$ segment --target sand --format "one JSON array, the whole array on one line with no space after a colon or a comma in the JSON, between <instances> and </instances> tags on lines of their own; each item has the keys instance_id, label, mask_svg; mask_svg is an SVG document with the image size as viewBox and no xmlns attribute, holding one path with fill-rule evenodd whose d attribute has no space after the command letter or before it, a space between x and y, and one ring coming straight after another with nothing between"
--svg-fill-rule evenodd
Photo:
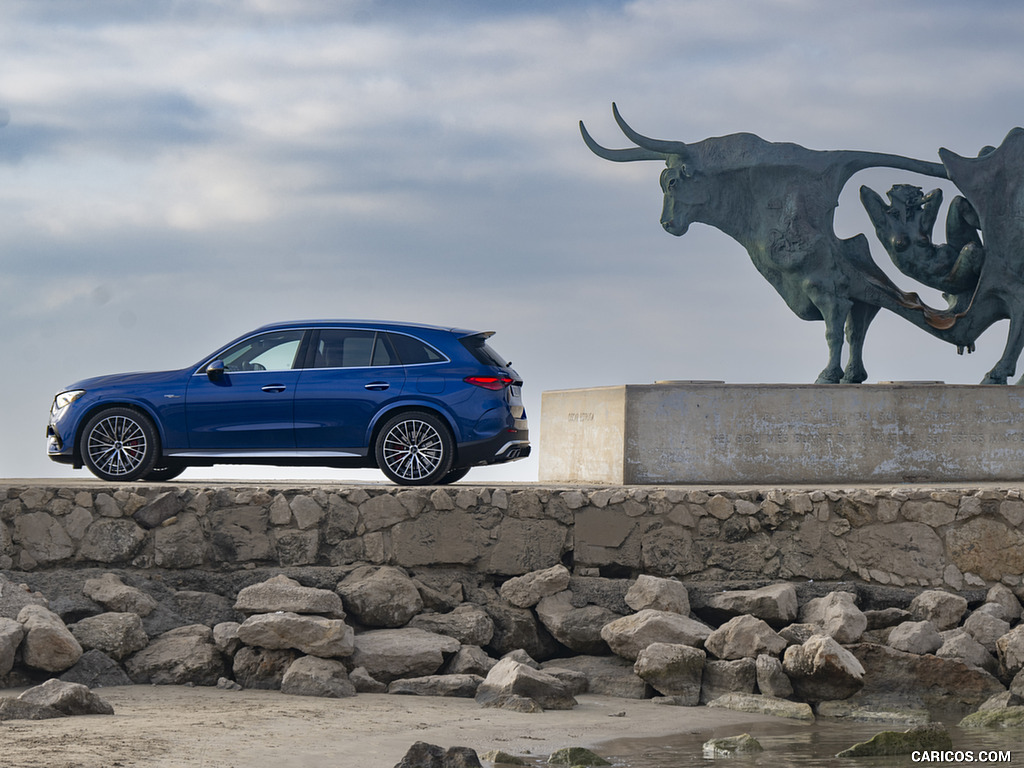
<instances>
[{"instance_id":1,"label":"sand","mask_svg":"<svg viewBox=\"0 0 1024 768\"><path fill-rule=\"evenodd\" d=\"M601 743L620 738L654 738L695 731L742 733L742 726L775 718L701 707L675 707L637 700L583 694L574 710L527 714L483 708L468 699L362 694L344 700L290 696L274 691L229 691L212 688L165 686L125 686L94 690L116 710L114 716L83 716L42 721L0 721L0 765L9 768L392 768L416 740L445 746L470 746L481 755L494 748L522 756L545 756L563 746L599 747ZM0 690L0 696L16 696L21 690Z\"/></svg>"}]
</instances>

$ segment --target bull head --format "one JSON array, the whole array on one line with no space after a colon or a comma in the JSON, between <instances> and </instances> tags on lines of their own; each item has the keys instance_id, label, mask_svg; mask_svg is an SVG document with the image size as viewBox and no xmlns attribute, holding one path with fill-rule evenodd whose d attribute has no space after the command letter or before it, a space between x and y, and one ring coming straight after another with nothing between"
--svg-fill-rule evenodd
<instances>
[{"instance_id":1,"label":"bull head","mask_svg":"<svg viewBox=\"0 0 1024 768\"><path fill-rule=\"evenodd\" d=\"M696 160L694 153L684 142L653 139L639 134L626 123L613 102L612 107L614 119L626 137L638 146L626 149L608 149L598 144L588 133L582 121L580 121L580 130L584 141L590 150L600 157L615 162L628 162L644 160L663 160L667 166L661 175L661 185L664 195L664 201L661 222L663 228L671 234L678 236L685 234L691 222L695 220L690 209L706 201L707 196L686 165Z\"/></svg>"}]
</instances>

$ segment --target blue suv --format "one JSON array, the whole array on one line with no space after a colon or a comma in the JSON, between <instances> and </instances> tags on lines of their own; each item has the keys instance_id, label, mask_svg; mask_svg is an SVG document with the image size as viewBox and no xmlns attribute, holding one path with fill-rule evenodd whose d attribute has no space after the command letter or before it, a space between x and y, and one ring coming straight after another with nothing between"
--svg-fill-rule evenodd
<instances>
[{"instance_id":1,"label":"blue suv","mask_svg":"<svg viewBox=\"0 0 1024 768\"><path fill-rule=\"evenodd\" d=\"M288 466L379 467L392 482L405 485L449 484L465 476L471 467L512 461L530 455L528 427L518 374L487 343L494 333L384 322L329 320L272 324L245 334L189 368L166 372L121 374L81 380L55 395L47 430L49 456L54 461L88 469L103 481L169 480L190 466L236 463Z\"/></svg>"}]
</instances>

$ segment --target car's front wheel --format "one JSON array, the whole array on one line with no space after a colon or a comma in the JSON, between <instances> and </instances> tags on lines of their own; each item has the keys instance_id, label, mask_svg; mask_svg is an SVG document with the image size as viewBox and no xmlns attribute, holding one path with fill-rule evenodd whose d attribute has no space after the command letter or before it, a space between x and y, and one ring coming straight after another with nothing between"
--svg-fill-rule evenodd
<instances>
[{"instance_id":1,"label":"car's front wheel","mask_svg":"<svg viewBox=\"0 0 1024 768\"><path fill-rule=\"evenodd\" d=\"M380 430L375 445L375 454L378 466L391 481L402 485L428 485L440 482L450 472L454 454L454 441L447 425L438 417L428 412L413 411L400 414L389 419Z\"/></svg>"},{"instance_id":2,"label":"car's front wheel","mask_svg":"<svg viewBox=\"0 0 1024 768\"><path fill-rule=\"evenodd\" d=\"M82 459L91 472L100 479L116 482L131 482L145 476L154 469L159 453L159 441L157 431L151 420L139 411L124 407L114 407L101 411L90 418L83 429L80 445Z\"/></svg>"},{"instance_id":3,"label":"car's front wheel","mask_svg":"<svg viewBox=\"0 0 1024 768\"><path fill-rule=\"evenodd\" d=\"M161 482L168 481L177 477L187 469L187 465L183 462L170 459L165 459L157 462L153 469L143 476L144 480L150 482Z\"/></svg>"}]
</instances>

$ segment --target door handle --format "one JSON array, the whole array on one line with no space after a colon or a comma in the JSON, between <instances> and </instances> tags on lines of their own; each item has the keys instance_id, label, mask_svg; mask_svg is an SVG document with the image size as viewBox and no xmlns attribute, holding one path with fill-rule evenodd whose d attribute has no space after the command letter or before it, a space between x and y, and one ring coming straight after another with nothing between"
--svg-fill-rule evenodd
<instances>
[{"instance_id":1,"label":"door handle","mask_svg":"<svg viewBox=\"0 0 1024 768\"><path fill-rule=\"evenodd\" d=\"M388 382L372 382L365 385L365 389L375 391L382 391L387 390L390 386Z\"/></svg>"},{"instance_id":2,"label":"door handle","mask_svg":"<svg viewBox=\"0 0 1024 768\"><path fill-rule=\"evenodd\" d=\"M262 391L269 393L279 393L285 391L286 386L281 384L275 384L273 385L269 385L262 387Z\"/></svg>"}]
</instances>

